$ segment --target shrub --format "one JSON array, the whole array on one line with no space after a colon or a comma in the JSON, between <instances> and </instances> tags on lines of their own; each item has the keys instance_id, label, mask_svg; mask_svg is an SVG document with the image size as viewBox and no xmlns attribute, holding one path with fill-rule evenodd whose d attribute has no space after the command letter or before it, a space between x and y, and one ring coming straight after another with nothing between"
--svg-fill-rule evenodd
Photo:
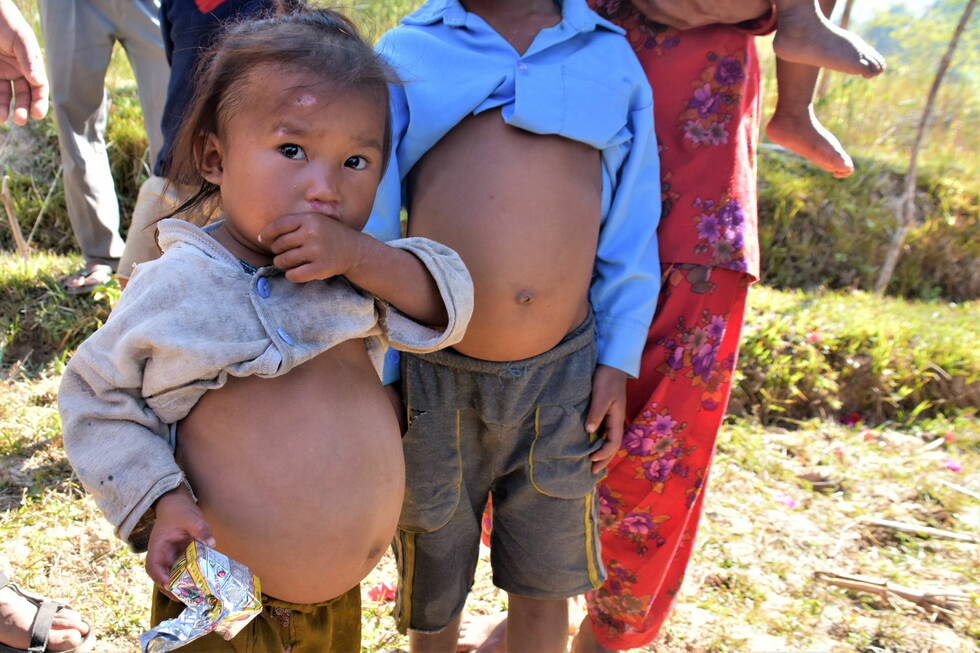
<instances>
[{"instance_id":1,"label":"shrub","mask_svg":"<svg viewBox=\"0 0 980 653\"><path fill-rule=\"evenodd\" d=\"M818 171L800 158L765 148L761 151L759 171L759 219L763 282L776 288L853 288L871 290L895 226L895 206L905 180L902 174L881 163L870 160L859 160L855 174L841 181ZM910 233L889 288L891 294L925 299L940 297L961 301L980 298L980 199L953 180L941 179L927 168L919 176L917 201L921 220Z\"/></svg>"},{"instance_id":2,"label":"shrub","mask_svg":"<svg viewBox=\"0 0 980 653\"><path fill-rule=\"evenodd\" d=\"M976 348L976 326L980 321L980 302L953 304L876 297L859 291L805 293L801 291L786 292L758 286L751 291L738 368L730 408L735 414L753 413L765 422L791 422L807 418L859 413L865 422L880 422L886 420L909 421L921 416L948 415L975 412L980 404L980 355Z\"/></svg>"}]
</instances>

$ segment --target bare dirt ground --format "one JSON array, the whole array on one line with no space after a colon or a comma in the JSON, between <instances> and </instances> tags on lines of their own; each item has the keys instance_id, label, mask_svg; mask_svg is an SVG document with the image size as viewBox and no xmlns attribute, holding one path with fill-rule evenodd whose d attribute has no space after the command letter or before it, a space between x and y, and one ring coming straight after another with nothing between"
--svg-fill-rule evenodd
<instances>
[{"instance_id":1,"label":"bare dirt ground","mask_svg":"<svg viewBox=\"0 0 980 653\"><path fill-rule=\"evenodd\" d=\"M944 652L978 651L980 635L980 501L942 483L980 490L980 422L973 419L931 422L905 429L850 427L827 421L806 422L794 430L765 428L749 420L727 425L720 439L697 550L675 609L658 643L650 651ZM0 555L17 581L44 593L65 598L95 625L99 652L134 651L139 633L147 626L149 587L140 560L118 541L73 477L61 448L56 404L57 376L30 379L15 375L0 383ZM405 651L405 639L396 633L390 616L391 602L371 600L370 589L396 580L390 555L363 583L363 651ZM936 588L964 596L950 615L903 599L839 588L813 578L816 571L869 576L914 589ZM491 585L485 559L467 609L475 613L495 613L506 607L503 595ZM904 533L866 523L874 517L938 528L975 538L973 542Z\"/></svg>"}]
</instances>

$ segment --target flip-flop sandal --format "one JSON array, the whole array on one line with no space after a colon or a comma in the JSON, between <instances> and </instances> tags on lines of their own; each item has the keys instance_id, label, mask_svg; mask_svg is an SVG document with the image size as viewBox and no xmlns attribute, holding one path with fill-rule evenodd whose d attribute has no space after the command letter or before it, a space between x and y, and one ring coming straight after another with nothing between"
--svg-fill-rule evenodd
<instances>
[{"instance_id":1,"label":"flip-flop sandal","mask_svg":"<svg viewBox=\"0 0 980 653\"><path fill-rule=\"evenodd\" d=\"M37 610L29 632L30 642L28 649L16 648L0 643L0 653L48 653L47 643L53 621L57 613L68 606L42 596L35 593L23 590L14 583L10 581L4 572L0 569L0 589L8 587L35 606ZM82 651L89 641L93 631L89 626L89 631L84 637L82 643L78 646L58 653L69 653Z\"/></svg>"},{"instance_id":2,"label":"flip-flop sandal","mask_svg":"<svg viewBox=\"0 0 980 653\"><path fill-rule=\"evenodd\" d=\"M110 265L100 263L90 263L77 272L65 278L62 282L62 286L67 294L72 295L78 295L89 294L97 287L105 284L112 280L114 272ZM80 285L68 285L72 282L76 282L81 281Z\"/></svg>"}]
</instances>

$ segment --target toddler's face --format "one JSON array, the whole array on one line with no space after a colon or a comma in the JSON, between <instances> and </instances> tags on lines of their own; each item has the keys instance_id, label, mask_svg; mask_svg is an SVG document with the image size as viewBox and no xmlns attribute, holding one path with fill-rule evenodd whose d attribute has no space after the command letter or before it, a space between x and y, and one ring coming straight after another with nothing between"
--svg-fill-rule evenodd
<instances>
[{"instance_id":1,"label":"toddler's face","mask_svg":"<svg viewBox=\"0 0 980 653\"><path fill-rule=\"evenodd\" d=\"M272 221L288 214L313 213L338 220L359 231L368 220L381 174L386 108L362 91L341 91L313 75L272 66L261 66L251 73L224 120L219 135L208 135L202 154L202 175L219 186L226 227L238 241L261 253L268 250L256 239L259 232Z\"/></svg>"}]
</instances>

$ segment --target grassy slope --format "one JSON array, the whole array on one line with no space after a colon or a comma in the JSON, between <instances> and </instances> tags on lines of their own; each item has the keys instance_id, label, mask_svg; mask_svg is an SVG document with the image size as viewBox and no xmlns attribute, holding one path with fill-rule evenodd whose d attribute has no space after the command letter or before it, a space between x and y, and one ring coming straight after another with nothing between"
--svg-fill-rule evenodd
<instances>
[{"instance_id":1,"label":"grassy slope","mask_svg":"<svg viewBox=\"0 0 980 653\"><path fill-rule=\"evenodd\" d=\"M891 422L873 429L841 426L827 407L828 419L797 422L793 430L762 425L751 416L732 421L721 435L698 548L675 611L657 651L971 651L980 646L980 556L977 545L895 534L861 523L864 517L895 519L980 535L978 503L939 483L941 479L980 489L980 421L970 416ZM139 558L122 547L72 476L61 447L55 395L63 352L103 319L116 292L109 288L93 305L61 294L53 280L76 261L60 257L37 257L26 265L7 255L0 258L0 311L6 323L13 309L23 338L9 348L0 377L0 556L24 584L68 599L94 622L100 636L98 651L132 651L137 634L147 625L149 588ZM752 293L753 316L746 335L746 371L765 368L767 377L789 378L789 362L800 363L814 375L827 375L826 365L812 362L849 342L903 343L901 349L957 358L965 370L977 371L972 345L956 342L975 327L976 304L952 307L937 303L881 302L862 294L781 292L759 287ZM972 598L957 617L935 619L897 598L891 606L875 597L831 588L812 579L814 570L859 573L914 587L939 586L967 591ZM364 600L364 651L404 649L405 640L394 632L389 605ZM476 612L496 612L504 600L491 584L484 564L469 607ZM394 581L393 563L388 557L363 585ZM801 474L813 474L834 480L830 493L815 492ZM929 451L922 446L944 436L951 440ZM37 351L21 365L15 352ZM770 360L761 355L771 350L781 353Z\"/></svg>"}]
</instances>

